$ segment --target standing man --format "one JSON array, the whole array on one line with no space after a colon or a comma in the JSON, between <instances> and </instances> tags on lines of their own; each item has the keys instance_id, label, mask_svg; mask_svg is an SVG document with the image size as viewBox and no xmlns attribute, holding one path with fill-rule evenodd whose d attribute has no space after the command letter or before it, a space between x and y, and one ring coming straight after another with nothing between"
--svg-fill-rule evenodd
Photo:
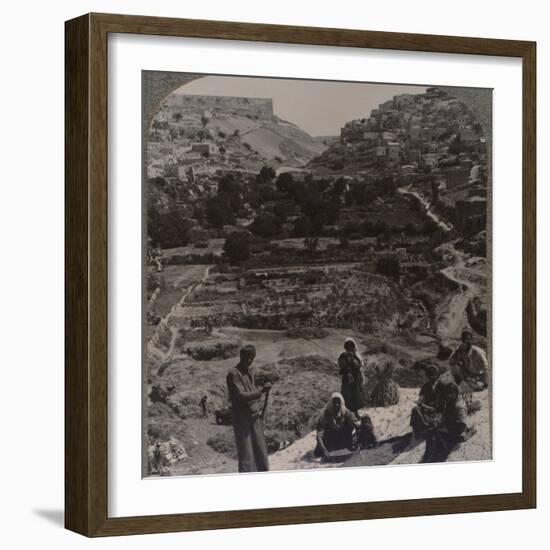
<instances>
[{"instance_id":1,"label":"standing man","mask_svg":"<svg viewBox=\"0 0 550 550\"><path fill-rule=\"evenodd\" d=\"M239 472L269 471L267 447L263 430L263 423L260 404L261 394L268 394L272 386L268 383L260 389L256 386L254 372L251 367L256 355L256 350L254 346L248 345L240 349L240 360L237 366L229 370L227 377L227 384L232 411L232 420L238 454Z\"/></svg>"},{"instance_id":2,"label":"standing man","mask_svg":"<svg viewBox=\"0 0 550 550\"><path fill-rule=\"evenodd\" d=\"M488 385L488 363L485 351L472 343L473 337L473 333L469 330L463 330L461 337L461 344L450 357L449 362L451 366L451 370L456 382L464 393L468 393L474 391L480 391L486 389Z\"/></svg>"}]
</instances>

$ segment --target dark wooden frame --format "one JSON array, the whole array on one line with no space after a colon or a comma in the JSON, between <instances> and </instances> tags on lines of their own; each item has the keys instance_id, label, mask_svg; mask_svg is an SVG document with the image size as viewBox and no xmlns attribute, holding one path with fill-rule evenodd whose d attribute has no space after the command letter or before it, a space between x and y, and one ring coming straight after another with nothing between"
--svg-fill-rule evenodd
<instances>
[{"instance_id":1,"label":"dark wooden frame","mask_svg":"<svg viewBox=\"0 0 550 550\"><path fill-rule=\"evenodd\" d=\"M66 322L65 385L65 527L88 536L100 536L336 521L533 508L536 504L536 237L536 46L535 42L318 28L103 14L88 14L66 22L65 31L66 122L65 147ZM107 288L107 43L108 33L122 33L355 47L514 57L523 59L523 283L523 485L520 493L279 508L114 518L108 517L107 462L108 425L107 408Z\"/></svg>"}]
</instances>

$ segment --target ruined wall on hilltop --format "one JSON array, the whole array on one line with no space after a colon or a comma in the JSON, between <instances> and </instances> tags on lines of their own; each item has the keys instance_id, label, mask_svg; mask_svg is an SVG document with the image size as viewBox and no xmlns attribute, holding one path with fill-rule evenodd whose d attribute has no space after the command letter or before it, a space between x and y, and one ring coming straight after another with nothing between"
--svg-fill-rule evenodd
<instances>
[{"instance_id":1,"label":"ruined wall on hilltop","mask_svg":"<svg viewBox=\"0 0 550 550\"><path fill-rule=\"evenodd\" d=\"M269 118L273 117L273 106L272 99L268 98L237 97L229 96L183 95L185 94L174 94L167 99L167 104L173 107L178 107L187 109L208 110L227 112L243 116L251 115L260 118Z\"/></svg>"}]
</instances>

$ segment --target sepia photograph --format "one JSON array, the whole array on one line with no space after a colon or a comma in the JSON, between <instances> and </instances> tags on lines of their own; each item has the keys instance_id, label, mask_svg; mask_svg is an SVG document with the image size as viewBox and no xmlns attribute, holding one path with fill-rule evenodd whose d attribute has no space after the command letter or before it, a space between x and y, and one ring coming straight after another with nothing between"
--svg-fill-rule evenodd
<instances>
[{"instance_id":1,"label":"sepia photograph","mask_svg":"<svg viewBox=\"0 0 550 550\"><path fill-rule=\"evenodd\" d=\"M491 290L492 90L486 88L294 79L152 71L142 71L142 375L143 477L153 477L399 465L492 460L492 294Z\"/></svg>"}]
</instances>

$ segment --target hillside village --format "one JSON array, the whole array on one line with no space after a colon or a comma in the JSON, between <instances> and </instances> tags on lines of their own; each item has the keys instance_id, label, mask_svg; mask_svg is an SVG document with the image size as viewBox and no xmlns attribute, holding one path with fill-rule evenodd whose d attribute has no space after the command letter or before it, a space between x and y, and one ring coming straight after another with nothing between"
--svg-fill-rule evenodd
<instances>
[{"instance_id":1,"label":"hillside village","mask_svg":"<svg viewBox=\"0 0 550 550\"><path fill-rule=\"evenodd\" d=\"M292 412L266 422L274 450L309 433L315 416L332 386L338 386L335 362L345 336L354 336L371 360L397 364L397 381L402 388L418 388L422 380L412 367L427 358L445 368L445 351L455 345L463 328L473 328L477 343L486 349L489 269L486 240L488 187L487 143L481 126L467 106L444 90L429 87L424 94L398 94L361 118L344 123L339 136L312 137L298 127L275 116L271 99L172 94L162 104L148 129L146 155L147 236L145 358L149 388L148 427L150 441L176 441L185 452L168 470L169 475L231 470L231 430L201 422L198 403L207 394L210 414L228 405L223 379L244 341L257 344L259 373L275 383L272 408L288 408ZM313 398L291 391L283 373L290 373L294 384L325 381ZM488 408L481 413L488 425ZM483 445L482 459L491 450Z\"/></svg>"}]
</instances>

